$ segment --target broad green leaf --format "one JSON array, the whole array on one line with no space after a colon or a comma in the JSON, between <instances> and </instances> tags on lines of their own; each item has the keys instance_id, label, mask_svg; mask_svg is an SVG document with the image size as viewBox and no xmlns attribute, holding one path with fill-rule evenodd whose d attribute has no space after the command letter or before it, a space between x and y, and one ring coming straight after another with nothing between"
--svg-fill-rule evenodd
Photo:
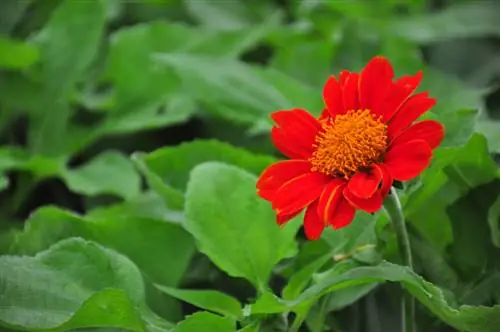
<instances>
[{"instance_id":1,"label":"broad green leaf","mask_svg":"<svg viewBox=\"0 0 500 332\"><path fill-rule=\"evenodd\" d=\"M328 261L332 259L331 253L322 256L313 261L309 264L294 273L289 280L282 293L282 297L287 300L291 300L299 296L302 291L307 287L314 273L321 269Z\"/></svg>"},{"instance_id":2,"label":"broad green leaf","mask_svg":"<svg viewBox=\"0 0 500 332\"><path fill-rule=\"evenodd\" d=\"M306 35L277 40L276 52L273 57L271 64L272 68L279 70L303 82L308 83L312 86L317 88L318 99L320 99L320 89L332 73L332 60L334 47L334 43L325 43L324 40L312 40Z\"/></svg>"},{"instance_id":3,"label":"broad green leaf","mask_svg":"<svg viewBox=\"0 0 500 332\"><path fill-rule=\"evenodd\" d=\"M272 25L264 23L262 27L258 26L254 28L223 32L196 29L186 25L173 23L159 22L151 22L152 23L138 25L131 28L122 29L113 35L109 61L108 76L114 81L116 88L116 112L138 111L145 108L158 107L164 103L167 96L179 92L179 80L170 69L160 66L153 60L153 56L158 53L179 54L182 58L186 54L202 54L228 58L236 57L246 50L254 46L268 32Z\"/></svg>"},{"instance_id":4,"label":"broad green leaf","mask_svg":"<svg viewBox=\"0 0 500 332\"><path fill-rule=\"evenodd\" d=\"M428 44L456 38L464 38L494 36L500 35L500 28L497 23L497 13L499 9L499 5L494 2L483 2L472 2L460 4L455 4L441 11L414 17L405 17L391 21L391 31L414 42Z\"/></svg>"},{"instance_id":5,"label":"broad green leaf","mask_svg":"<svg viewBox=\"0 0 500 332\"><path fill-rule=\"evenodd\" d=\"M487 119L478 119L475 129L477 133L478 132L486 136L488 140L489 149L491 152L500 153L500 130L497 129L500 128L500 121L492 119L485 118Z\"/></svg>"},{"instance_id":6,"label":"broad green leaf","mask_svg":"<svg viewBox=\"0 0 500 332\"><path fill-rule=\"evenodd\" d=\"M256 178L252 175L239 168L216 162L208 162L195 167L192 172L186 193L185 211L186 215L186 229L195 237L199 251L204 253L220 268L235 277L243 277L250 281L257 289L262 290L267 289L267 283L273 268L280 260L293 254L297 224L292 222L281 230L275 222L275 216L269 204L258 197L255 193Z\"/></svg>"},{"instance_id":7,"label":"broad green leaf","mask_svg":"<svg viewBox=\"0 0 500 332\"><path fill-rule=\"evenodd\" d=\"M39 56L39 52L37 48L29 44L25 43L21 41L13 40L7 37L0 35L0 68L15 69L22 69L27 68L34 64L38 60Z\"/></svg>"},{"instance_id":8,"label":"broad green leaf","mask_svg":"<svg viewBox=\"0 0 500 332\"><path fill-rule=\"evenodd\" d=\"M184 0L188 13L198 22L207 28L225 30L233 30L240 29L251 26L270 15L271 7L265 3L259 2L249 3L239 0L228 2L215 2L207 0Z\"/></svg>"},{"instance_id":9,"label":"broad green leaf","mask_svg":"<svg viewBox=\"0 0 500 332\"><path fill-rule=\"evenodd\" d=\"M376 218L369 214L359 211L353 221L350 225L339 230L327 229L323 237L328 244L332 247L332 255L339 255L348 256L356 254L357 251L368 250L376 246L377 238L375 231Z\"/></svg>"},{"instance_id":10,"label":"broad green leaf","mask_svg":"<svg viewBox=\"0 0 500 332\"><path fill-rule=\"evenodd\" d=\"M32 174L37 178L43 178L53 176L58 176L64 172L64 165L65 161L64 158L51 158L39 155L31 155L28 151L10 146L0 148L0 170L20 170L28 172Z\"/></svg>"},{"instance_id":11,"label":"broad green leaf","mask_svg":"<svg viewBox=\"0 0 500 332\"><path fill-rule=\"evenodd\" d=\"M181 322L170 331L173 332L183 332L206 331L229 332L235 332L236 330L235 322L231 318L226 318L213 314L206 312L198 312L194 314L189 316L185 320Z\"/></svg>"},{"instance_id":12,"label":"broad green leaf","mask_svg":"<svg viewBox=\"0 0 500 332\"><path fill-rule=\"evenodd\" d=\"M92 219L111 219L117 216L124 218L140 218L161 220L165 220L169 222L182 224L184 219L183 214L179 211L169 209L163 199L156 193L152 191L146 191L131 199L120 203L96 208L88 212L86 216Z\"/></svg>"},{"instance_id":13,"label":"broad green leaf","mask_svg":"<svg viewBox=\"0 0 500 332\"><path fill-rule=\"evenodd\" d=\"M296 308L316 299L323 295L358 285L363 285L386 281L399 282L428 309L447 324L461 331L480 332L495 332L500 324L500 306L487 307L463 305L457 308L449 305L444 298L442 290L426 281L406 267L384 262L376 266L364 267L358 267L348 270L344 273L321 279L319 283L307 289L295 301L287 301L274 297L267 297L259 299L252 307L252 313L255 306L262 313L280 313ZM265 306L261 305L265 301Z\"/></svg>"},{"instance_id":14,"label":"broad green leaf","mask_svg":"<svg viewBox=\"0 0 500 332\"><path fill-rule=\"evenodd\" d=\"M144 287L141 273L131 261L115 252L84 240L74 238L63 241L32 257L24 256L0 256L0 279L3 286L3 295L0 299L0 319L5 324L29 330L43 330L52 329L63 330L96 326L125 328L135 331L145 331L141 318L141 312L148 312L144 304Z\"/></svg>"},{"instance_id":15,"label":"broad green leaf","mask_svg":"<svg viewBox=\"0 0 500 332\"><path fill-rule=\"evenodd\" d=\"M180 300L186 302L202 309L212 311L219 314L230 317L236 320L240 318L242 314L241 304L234 298L224 293L213 290L186 290L167 287L160 285L155 285L159 290Z\"/></svg>"},{"instance_id":16,"label":"broad green leaf","mask_svg":"<svg viewBox=\"0 0 500 332\"><path fill-rule=\"evenodd\" d=\"M143 159L150 170L156 174L166 183L179 190L185 190L189 177L189 172L196 166L207 161L218 161L237 166L257 175L259 174L268 166L277 160L270 156L254 154L242 148L235 147L223 142L212 140L198 140L191 142L183 143L174 147L164 147L150 153Z\"/></svg>"},{"instance_id":17,"label":"broad green leaf","mask_svg":"<svg viewBox=\"0 0 500 332\"><path fill-rule=\"evenodd\" d=\"M123 216L119 214L89 217L83 217L52 207L45 207L36 211L27 222L23 233L18 235L15 244L10 251L17 254L32 254L45 249L60 240L75 236L98 242L125 255L135 263L153 282L168 286L177 286L189 263L195 249L192 238L178 224L172 224L164 220L141 217L135 215ZM168 262L168 264L162 264L158 262Z\"/></svg>"},{"instance_id":18,"label":"broad green leaf","mask_svg":"<svg viewBox=\"0 0 500 332\"><path fill-rule=\"evenodd\" d=\"M166 204L168 208L176 210L183 210L184 200L183 194L181 191L174 188L168 184L155 172L150 169L147 164L145 160L147 154L141 153L135 153L132 157L132 159L135 163L138 169L144 176L149 187L153 190L163 199Z\"/></svg>"},{"instance_id":19,"label":"broad green leaf","mask_svg":"<svg viewBox=\"0 0 500 332\"><path fill-rule=\"evenodd\" d=\"M495 246L500 248L500 197L499 195L493 204L489 209L488 214L488 223L490 227L491 233L492 241Z\"/></svg>"},{"instance_id":20,"label":"broad green leaf","mask_svg":"<svg viewBox=\"0 0 500 332\"><path fill-rule=\"evenodd\" d=\"M44 82L44 96L43 101L37 108L30 122L29 145L33 152L53 156L63 155L67 148L67 126L71 117L70 107L65 99L72 90L96 54L105 24L105 9L102 1L98 0L80 1L64 0L52 14L50 18L37 37L37 41L40 45L41 76Z\"/></svg>"},{"instance_id":21,"label":"broad green leaf","mask_svg":"<svg viewBox=\"0 0 500 332\"><path fill-rule=\"evenodd\" d=\"M175 74L180 78L185 92L190 94L198 100L208 105L210 110L218 115L242 124L252 124L259 119L267 117L270 112L280 109L288 109L297 106L290 103L288 97L261 77L254 67L239 61L192 54L181 54L168 53L156 55L157 66L174 70ZM238 117L231 111L237 109L239 113Z\"/></svg>"},{"instance_id":22,"label":"broad green leaf","mask_svg":"<svg viewBox=\"0 0 500 332\"><path fill-rule=\"evenodd\" d=\"M141 183L140 177L131 161L122 154L114 151L110 151L102 153L87 163L74 169L69 169L65 171L63 177L70 190L89 196L104 194L113 194L124 198L129 199L139 194Z\"/></svg>"}]
</instances>

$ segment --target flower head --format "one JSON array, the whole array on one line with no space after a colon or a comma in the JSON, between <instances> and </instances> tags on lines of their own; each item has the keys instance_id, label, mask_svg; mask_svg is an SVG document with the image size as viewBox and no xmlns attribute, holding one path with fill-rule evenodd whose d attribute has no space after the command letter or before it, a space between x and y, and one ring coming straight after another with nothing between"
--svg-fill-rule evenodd
<instances>
[{"instance_id":1,"label":"flower head","mask_svg":"<svg viewBox=\"0 0 500 332\"><path fill-rule=\"evenodd\" d=\"M271 202L277 216L277 221L281 226L305 209L304 222L305 233L310 240L319 238L325 227L341 228L351 223L357 209L372 213L379 210L394 181L407 181L416 177L431 163L432 151L443 141L444 127L438 121L426 120L414 123L420 116L435 105L435 99L429 97L427 92L415 93L422 78L422 73L395 79L393 69L389 61L383 57L379 56L372 59L360 73L342 71L338 78L331 76L324 86L323 93L325 108L317 119L303 109L296 109L274 112L271 116L276 124L272 129L271 136L276 147L290 159L270 165L261 175L257 183L258 195Z\"/></svg>"}]
</instances>

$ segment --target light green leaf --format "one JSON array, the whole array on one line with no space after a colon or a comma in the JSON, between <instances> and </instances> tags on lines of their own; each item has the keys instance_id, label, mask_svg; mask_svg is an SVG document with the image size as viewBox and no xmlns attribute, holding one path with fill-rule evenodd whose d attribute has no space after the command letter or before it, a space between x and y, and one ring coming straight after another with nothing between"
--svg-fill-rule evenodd
<instances>
[{"instance_id":1,"label":"light green leaf","mask_svg":"<svg viewBox=\"0 0 500 332\"><path fill-rule=\"evenodd\" d=\"M115 214L109 214L104 216L84 217L52 207L45 207L36 211L27 222L23 233L19 234L11 250L12 253L21 254L32 254L45 249L60 240L75 236L98 242L125 255L135 263L153 282L168 286L177 286L188 265L195 250L193 241L190 235L179 226L162 220ZM169 264L159 264L162 260Z\"/></svg>"},{"instance_id":2,"label":"light green leaf","mask_svg":"<svg viewBox=\"0 0 500 332\"><path fill-rule=\"evenodd\" d=\"M15 69L24 69L29 67L37 61L39 57L39 52L37 48L32 45L3 36L0 35L0 68Z\"/></svg>"},{"instance_id":3,"label":"light green leaf","mask_svg":"<svg viewBox=\"0 0 500 332\"><path fill-rule=\"evenodd\" d=\"M189 316L183 321L178 324L171 332L185 332L206 331L229 332L235 332L236 330L235 322L232 319L219 316L206 312L198 312L194 314Z\"/></svg>"},{"instance_id":4,"label":"light green leaf","mask_svg":"<svg viewBox=\"0 0 500 332\"><path fill-rule=\"evenodd\" d=\"M209 310L222 315L230 317L236 320L240 318L242 314L241 304L233 297L221 292L213 290L186 290L167 287L160 285L155 285L159 290L180 300L186 302L202 309Z\"/></svg>"},{"instance_id":5,"label":"light green leaf","mask_svg":"<svg viewBox=\"0 0 500 332\"><path fill-rule=\"evenodd\" d=\"M491 119L485 118L487 119L479 119L476 123L475 131L480 133L484 135L488 140L489 149L491 152L500 153L500 130L497 129L500 128L500 121L498 120Z\"/></svg>"},{"instance_id":6,"label":"light green leaf","mask_svg":"<svg viewBox=\"0 0 500 332\"><path fill-rule=\"evenodd\" d=\"M162 104L170 94L179 92L179 79L166 67L157 65L151 57L157 53L180 54L202 54L234 59L244 51L254 46L270 29L272 25L264 23L261 27L223 32L196 29L186 25L162 22L153 22L120 30L112 36L108 73L116 85L116 112L127 112L150 107L156 108Z\"/></svg>"},{"instance_id":7,"label":"light green leaf","mask_svg":"<svg viewBox=\"0 0 500 332\"><path fill-rule=\"evenodd\" d=\"M91 196L102 194L113 194L124 198L129 199L139 194L141 185L141 180L131 161L127 157L120 153L113 151L108 151L102 153L87 163L77 168L65 171L63 177L70 190L86 195Z\"/></svg>"},{"instance_id":8,"label":"light green leaf","mask_svg":"<svg viewBox=\"0 0 500 332\"><path fill-rule=\"evenodd\" d=\"M125 257L91 242L87 242L80 239L67 239L32 257L22 256L0 256L0 282L3 286L3 295L0 299L0 318L5 324L30 330L56 329L61 330L96 326L125 328L135 331L145 331L140 313L148 311L144 305L144 286L140 272L134 264Z\"/></svg>"},{"instance_id":9,"label":"light green leaf","mask_svg":"<svg viewBox=\"0 0 500 332\"><path fill-rule=\"evenodd\" d=\"M207 28L225 30L234 30L252 26L252 24L270 16L270 6L266 4L257 2L253 3L247 3L239 0L228 2L215 2L207 0L184 0L188 13L197 21Z\"/></svg>"},{"instance_id":10,"label":"light green leaf","mask_svg":"<svg viewBox=\"0 0 500 332\"><path fill-rule=\"evenodd\" d=\"M80 1L65 0L59 5L37 37L37 41L40 45L42 78L44 82L44 96L43 101L37 108L30 122L29 145L33 152L53 156L63 155L67 148L67 128L71 113L70 107L65 99L93 59L97 51L105 23L105 9L102 1L98 0Z\"/></svg>"},{"instance_id":11,"label":"light green leaf","mask_svg":"<svg viewBox=\"0 0 500 332\"><path fill-rule=\"evenodd\" d=\"M190 142L184 143L174 147L167 147L161 148L148 154L144 159L149 169L159 176L166 183L177 189L184 191L188 181L190 171L196 166L207 161L219 161L237 166L246 170L256 175L260 174L267 166L276 161L273 157L265 155L254 154L242 148L232 146L226 143L214 140L198 140Z\"/></svg>"},{"instance_id":12,"label":"light green leaf","mask_svg":"<svg viewBox=\"0 0 500 332\"><path fill-rule=\"evenodd\" d=\"M260 290L266 289L268 280L274 267L281 259L291 255L295 246L294 240L297 229L297 223L289 224L281 230L275 222L275 216L269 204L258 197L255 193L256 178L243 170L225 164L214 162L207 162L193 169L186 193L186 229L195 237L199 250L206 254L218 267L235 277L244 277Z\"/></svg>"},{"instance_id":13,"label":"light green leaf","mask_svg":"<svg viewBox=\"0 0 500 332\"><path fill-rule=\"evenodd\" d=\"M391 31L414 42L425 44L430 43L434 43L451 39L492 36L496 36L500 35L500 28L497 23L497 13L500 7L497 3L482 1L457 4L452 5L439 12L413 17L406 17L398 19L392 21Z\"/></svg>"},{"instance_id":14,"label":"light green leaf","mask_svg":"<svg viewBox=\"0 0 500 332\"><path fill-rule=\"evenodd\" d=\"M259 119L267 117L270 112L280 109L288 109L297 106L290 103L288 97L261 77L256 69L251 66L239 61L191 54L158 54L155 58L159 67L173 69L175 73L181 79L185 93L191 94L198 100L208 104L211 110L218 115L243 124L251 124ZM238 110L240 116L235 116L235 112L230 109Z\"/></svg>"},{"instance_id":15,"label":"light green leaf","mask_svg":"<svg viewBox=\"0 0 500 332\"><path fill-rule=\"evenodd\" d=\"M294 301L287 301L267 296L258 300L252 307L252 313L255 306L262 313L278 313L297 308L326 294L351 287L356 286L388 281L399 282L428 309L446 323L461 331L480 332L495 332L500 323L500 306L489 307L464 305L457 308L451 307L446 301L441 290L432 284L426 281L406 267L400 266L385 261L376 266L353 268L339 275L335 274L330 277L322 278L320 282L306 290ZM265 301L266 305L261 304Z\"/></svg>"}]
</instances>

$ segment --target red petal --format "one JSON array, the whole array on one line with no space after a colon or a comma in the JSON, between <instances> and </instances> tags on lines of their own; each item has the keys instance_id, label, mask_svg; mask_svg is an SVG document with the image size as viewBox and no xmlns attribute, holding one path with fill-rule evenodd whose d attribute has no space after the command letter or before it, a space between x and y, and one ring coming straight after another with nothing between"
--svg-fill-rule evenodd
<instances>
[{"instance_id":1,"label":"red petal","mask_svg":"<svg viewBox=\"0 0 500 332\"><path fill-rule=\"evenodd\" d=\"M306 236L309 240L314 240L319 239L325 227L325 225L320 218L317 212L318 201L311 203L306 210L304 218L304 229Z\"/></svg>"},{"instance_id":2,"label":"red petal","mask_svg":"<svg viewBox=\"0 0 500 332\"><path fill-rule=\"evenodd\" d=\"M411 180L420 174L430 163L432 155L432 151L429 145L424 140L418 139L393 146L387 153L385 157L384 163L394 179L401 181Z\"/></svg>"},{"instance_id":3,"label":"red petal","mask_svg":"<svg viewBox=\"0 0 500 332\"><path fill-rule=\"evenodd\" d=\"M343 86L347 80L351 73L347 70L343 70L340 72L339 79L339 84L340 84L342 88Z\"/></svg>"},{"instance_id":4,"label":"red petal","mask_svg":"<svg viewBox=\"0 0 500 332\"><path fill-rule=\"evenodd\" d=\"M350 191L347 186L343 191L344 196L347 201L354 207L361 210L371 213L377 212L382 206L383 201L381 196L378 192L371 197L366 199L360 198L356 196Z\"/></svg>"},{"instance_id":5,"label":"red petal","mask_svg":"<svg viewBox=\"0 0 500 332\"><path fill-rule=\"evenodd\" d=\"M429 98L427 93L423 92L415 95L410 98L403 104L399 110L388 123L388 137L392 138L398 135L400 131L401 131L408 127L424 113L434 106L436 102L436 100L432 98Z\"/></svg>"},{"instance_id":6,"label":"red petal","mask_svg":"<svg viewBox=\"0 0 500 332\"><path fill-rule=\"evenodd\" d=\"M345 182L341 180L334 180L325 186L323 190L319 199L318 208L318 213L325 224L331 224L332 217L342 196L342 190L345 185Z\"/></svg>"},{"instance_id":7,"label":"red petal","mask_svg":"<svg viewBox=\"0 0 500 332\"><path fill-rule=\"evenodd\" d=\"M331 76L326 83L323 90L323 96L324 102L329 112L332 117L336 116L337 114L341 114L346 113L343 106L342 93L340 85L336 78L333 76Z\"/></svg>"},{"instance_id":8,"label":"red petal","mask_svg":"<svg viewBox=\"0 0 500 332\"><path fill-rule=\"evenodd\" d=\"M306 173L309 173L311 168L310 162L305 160L283 160L270 165L262 172L257 182L256 187L260 189L266 189L275 188L280 186L293 178Z\"/></svg>"},{"instance_id":9,"label":"red petal","mask_svg":"<svg viewBox=\"0 0 500 332\"><path fill-rule=\"evenodd\" d=\"M416 90L420 83L422 78L422 72L418 72L415 76L406 76L402 77L393 84L386 98L383 103L383 120L387 123L399 110L401 106L412 94Z\"/></svg>"},{"instance_id":10,"label":"red petal","mask_svg":"<svg viewBox=\"0 0 500 332\"><path fill-rule=\"evenodd\" d=\"M433 150L440 144L444 137L444 128L442 124L436 121L432 120L424 120L413 125L404 131L391 142L391 145L401 144L407 142L417 139L422 139L426 141Z\"/></svg>"},{"instance_id":11,"label":"red petal","mask_svg":"<svg viewBox=\"0 0 500 332\"><path fill-rule=\"evenodd\" d=\"M306 111L302 109L295 109L287 111L278 111L271 114L271 118L276 122L277 126L273 128L272 135L273 141L278 149L284 154L291 158L307 159L311 156L316 136L321 127L321 125L316 118Z\"/></svg>"},{"instance_id":12,"label":"red petal","mask_svg":"<svg viewBox=\"0 0 500 332\"><path fill-rule=\"evenodd\" d=\"M360 198L368 198L374 195L378 188L383 176L379 167L373 167L370 171L366 172L359 172L355 174L350 180L348 184L349 189L351 193L352 193Z\"/></svg>"},{"instance_id":13,"label":"red petal","mask_svg":"<svg viewBox=\"0 0 500 332\"><path fill-rule=\"evenodd\" d=\"M327 119L331 117L331 116L327 108L325 108L321 113L318 118L318 122L319 120L320 122Z\"/></svg>"},{"instance_id":14,"label":"red petal","mask_svg":"<svg viewBox=\"0 0 500 332\"><path fill-rule=\"evenodd\" d=\"M330 181L330 177L317 172L307 173L294 178L287 182L277 190L273 204L273 208L279 215L295 213L311 203L319 197L323 189L324 185Z\"/></svg>"},{"instance_id":15,"label":"red petal","mask_svg":"<svg viewBox=\"0 0 500 332\"><path fill-rule=\"evenodd\" d=\"M389 192L393 182L392 176L387 168L384 164L374 164L373 167L377 167L381 173L382 175L382 184L380 188L379 192L382 198L385 198L386 196Z\"/></svg>"},{"instance_id":16,"label":"red petal","mask_svg":"<svg viewBox=\"0 0 500 332\"><path fill-rule=\"evenodd\" d=\"M276 215L276 221L278 224L278 225L282 226L295 217L303 210L300 210L296 212L291 214L281 215Z\"/></svg>"},{"instance_id":17,"label":"red petal","mask_svg":"<svg viewBox=\"0 0 500 332\"><path fill-rule=\"evenodd\" d=\"M343 94L344 108L347 113L350 110L359 110L358 84L359 76L357 73L350 73L343 86Z\"/></svg>"},{"instance_id":18,"label":"red petal","mask_svg":"<svg viewBox=\"0 0 500 332\"><path fill-rule=\"evenodd\" d=\"M344 227L350 224L354 218L356 210L346 199L341 199L338 204L337 208L332 218L331 226L335 229L339 229Z\"/></svg>"},{"instance_id":19,"label":"red petal","mask_svg":"<svg viewBox=\"0 0 500 332\"><path fill-rule=\"evenodd\" d=\"M273 127L271 131L271 138L276 148L285 156L292 159L305 159L309 158L311 153L309 149L300 145L295 143L292 139L288 138L285 131L277 127Z\"/></svg>"},{"instance_id":20,"label":"red petal","mask_svg":"<svg viewBox=\"0 0 500 332\"><path fill-rule=\"evenodd\" d=\"M394 76L394 72L392 66L388 60L381 56L377 56L370 60L361 73L359 79L359 91L360 109L369 109L374 115L381 115L383 111L381 103L383 102L392 86L392 81Z\"/></svg>"}]
</instances>

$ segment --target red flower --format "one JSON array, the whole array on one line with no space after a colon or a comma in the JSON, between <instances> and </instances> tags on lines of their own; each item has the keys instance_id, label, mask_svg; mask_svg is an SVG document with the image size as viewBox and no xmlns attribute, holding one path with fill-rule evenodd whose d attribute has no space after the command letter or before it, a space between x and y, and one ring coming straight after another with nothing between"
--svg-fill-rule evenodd
<instances>
[{"instance_id":1,"label":"red flower","mask_svg":"<svg viewBox=\"0 0 500 332\"><path fill-rule=\"evenodd\" d=\"M257 183L258 195L271 202L277 216L278 224L283 225L306 208L304 219L305 233L309 239L318 239L326 226L332 226L335 230L349 225L354 218L356 210L363 210L369 213L377 212L382 206L383 200L388 194L394 180L405 181L415 178L429 165L433 149L439 145L444 135L444 128L438 121L426 120L413 124L420 116L434 106L436 101L425 92L414 94L422 78L422 73L395 79L393 69L389 61L381 56L372 59L360 73L341 71L339 78L330 77L324 86L323 96L326 107L318 119L302 109L273 112L271 116L275 123L271 135L275 146L291 160L280 161L268 167L261 175Z\"/></svg>"}]
</instances>

